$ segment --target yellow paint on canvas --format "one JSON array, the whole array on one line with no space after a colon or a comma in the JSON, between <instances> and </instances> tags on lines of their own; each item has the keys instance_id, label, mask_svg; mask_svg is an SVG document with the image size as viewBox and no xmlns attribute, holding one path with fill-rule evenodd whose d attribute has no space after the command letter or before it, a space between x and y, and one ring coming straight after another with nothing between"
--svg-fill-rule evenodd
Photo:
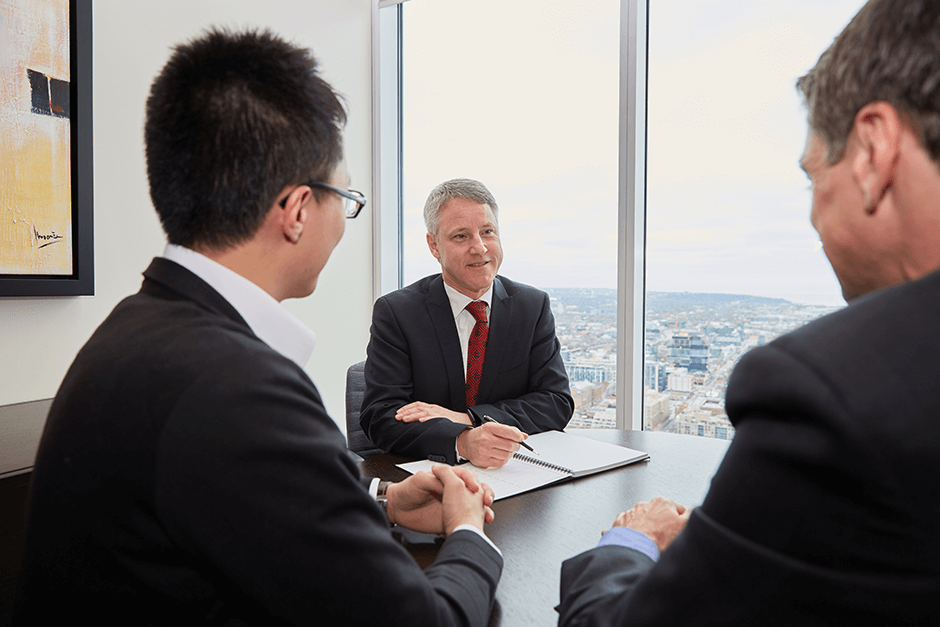
<instances>
[{"instance_id":1,"label":"yellow paint on canvas","mask_svg":"<svg viewBox=\"0 0 940 627\"><path fill-rule=\"evenodd\" d=\"M64 81L69 81L68 0L4 0L0 5L0 274L72 274L72 257L70 123L68 119L33 113L31 109L31 90L26 70L30 69Z\"/></svg>"}]
</instances>

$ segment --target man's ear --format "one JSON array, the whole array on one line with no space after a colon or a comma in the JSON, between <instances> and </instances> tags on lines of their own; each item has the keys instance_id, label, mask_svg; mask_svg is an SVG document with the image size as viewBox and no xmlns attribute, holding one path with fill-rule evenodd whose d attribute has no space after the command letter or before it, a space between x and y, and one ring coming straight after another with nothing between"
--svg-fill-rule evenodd
<instances>
[{"instance_id":1,"label":"man's ear","mask_svg":"<svg viewBox=\"0 0 940 627\"><path fill-rule=\"evenodd\" d=\"M426 233L426 239L427 243L432 254L436 259L440 260L441 257L436 240L436 237L430 233Z\"/></svg>"},{"instance_id":2,"label":"man's ear","mask_svg":"<svg viewBox=\"0 0 940 627\"><path fill-rule=\"evenodd\" d=\"M299 242L309 217L305 204L312 194L311 188L302 185L297 187L288 195L284 207L277 207L281 212L281 229L286 239L293 243Z\"/></svg>"},{"instance_id":3,"label":"man's ear","mask_svg":"<svg viewBox=\"0 0 940 627\"><path fill-rule=\"evenodd\" d=\"M852 172L864 198L865 207L869 214L874 214L878 206L893 183L896 167L900 152L900 142L902 131L902 121L896 109L887 102L879 101L864 106L856 115L849 141L857 144L851 158Z\"/></svg>"}]
</instances>

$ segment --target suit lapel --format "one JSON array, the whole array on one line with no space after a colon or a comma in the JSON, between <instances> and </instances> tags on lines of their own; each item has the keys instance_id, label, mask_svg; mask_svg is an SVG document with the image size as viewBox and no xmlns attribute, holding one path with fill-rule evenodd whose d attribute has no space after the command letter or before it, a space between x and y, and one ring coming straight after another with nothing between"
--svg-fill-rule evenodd
<instances>
[{"instance_id":1,"label":"suit lapel","mask_svg":"<svg viewBox=\"0 0 940 627\"><path fill-rule=\"evenodd\" d=\"M442 354L451 401L451 408L464 408L466 403L466 395L464 369L462 361L462 348L459 342L454 318L450 303L444 288L442 277L438 275L431 283L428 290L426 301L427 310L437 337Z\"/></svg>"},{"instance_id":2,"label":"suit lapel","mask_svg":"<svg viewBox=\"0 0 940 627\"><path fill-rule=\"evenodd\" d=\"M501 365L506 355L506 348L509 344L510 333L512 328L513 304L513 299L509 297L498 276L494 281L491 320L478 397L479 402L487 402L496 383L497 373L502 370Z\"/></svg>"}]
</instances>

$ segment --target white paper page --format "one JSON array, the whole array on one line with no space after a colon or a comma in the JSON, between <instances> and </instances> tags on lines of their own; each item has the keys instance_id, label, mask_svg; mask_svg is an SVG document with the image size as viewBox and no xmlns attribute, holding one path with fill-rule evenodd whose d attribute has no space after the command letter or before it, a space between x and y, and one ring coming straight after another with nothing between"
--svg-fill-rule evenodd
<instances>
[{"instance_id":1,"label":"white paper page","mask_svg":"<svg viewBox=\"0 0 940 627\"><path fill-rule=\"evenodd\" d=\"M530 436L526 442L538 453L538 457L521 448L519 454L526 455L570 469L576 475L613 467L648 457L644 452L575 435L558 431L549 431Z\"/></svg>"},{"instance_id":2,"label":"white paper page","mask_svg":"<svg viewBox=\"0 0 940 627\"><path fill-rule=\"evenodd\" d=\"M461 464L471 467L477 474L482 481L490 485L494 492L494 496L496 500L531 490L567 477L567 474L527 463L513 458L504 467L483 469L467 464ZM413 462L398 464L399 467L413 474L422 471L430 471L435 463L428 460L422 460Z\"/></svg>"}]
</instances>

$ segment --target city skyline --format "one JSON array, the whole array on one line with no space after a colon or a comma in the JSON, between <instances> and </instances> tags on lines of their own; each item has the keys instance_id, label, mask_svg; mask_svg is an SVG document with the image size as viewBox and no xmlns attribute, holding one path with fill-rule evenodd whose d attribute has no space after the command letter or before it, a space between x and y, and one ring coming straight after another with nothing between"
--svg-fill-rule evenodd
<instances>
[{"instance_id":1,"label":"city skyline","mask_svg":"<svg viewBox=\"0 0 940 627\"><path fill-rule=\"evenodd\" d=\"M832 307L794 304L779 298L680 292L648 292L643 353L644 359L643 372L644 388L643 421L644 429L732 440L735 432L725 412L724 397L728 379L738 360L748 351L831 311ZM605 288L549 288L558 337L575 404L575 412L569 426L580 428L616 428L616 393L617 367L616 290Z\"/></svg>"},{"instance_id":2,"label":"city skyline","mask_svg":"<svg viewBox=\"0 0 940 627\"><path fill-rule=\"evenodd\" d=\"M418 1L404 4L404 246L406 283L440 269L425 247L421 208L431 187L448 178L469 177L483 181L498 199L505 260L501 274L541 287L617 286L617 130L619 118L619 0L571 2ZM673 0L650 3L646 284L649 290L733 293L784 298L804 304L843 305L838 284L809 223L810 197L805 178L797 165L806 135L805 114L794 85L863 3L858 0L794 1L783 6L713 0L684 3Z\"/></svg>"}]
</instances>

